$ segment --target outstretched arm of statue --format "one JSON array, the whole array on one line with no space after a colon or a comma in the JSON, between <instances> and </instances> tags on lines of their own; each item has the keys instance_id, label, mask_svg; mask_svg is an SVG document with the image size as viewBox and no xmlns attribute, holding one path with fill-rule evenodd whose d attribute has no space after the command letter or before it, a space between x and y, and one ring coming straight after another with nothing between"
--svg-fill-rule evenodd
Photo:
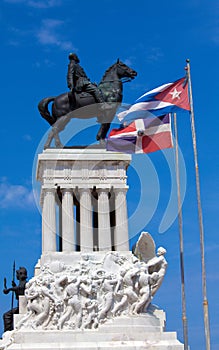
<instances>
[{"instance_id":1,"label":"outstretched arm of statue","mask_svg":"<svg viewBox=\"0 0 219 350\"><path fill-rule=\"evenodd\" d=\"M18 287L17 286L15 282L13 280L11 284L13 285L12 286L11 288L7 288L7 285L6 278L4 278L4 286L3 293L6 294L7 294L11 291L16 292Z\"/></svg>"},{"instance_id":2,"label":"outstretched arm of statue","mask_svg":"<svg viewBox=\"0 0 219 350\"><path fill-rule=\"evenodd\" d=\"M15 292L17 289L17 287L13 287L11 288L3 289L3 293L6 294L7 294L11 291Z\"/></svg>"},{"instance_id":3,"label":"outstretched arm of statue","mask_svg":"<svg viewBox=\"0 0 219 350\"><path fill-rule=\"evenodd\" d=\"M10 290L8 289L3 289L3 293L6 294L8 294Z\"/></svg>"}]
</instances>

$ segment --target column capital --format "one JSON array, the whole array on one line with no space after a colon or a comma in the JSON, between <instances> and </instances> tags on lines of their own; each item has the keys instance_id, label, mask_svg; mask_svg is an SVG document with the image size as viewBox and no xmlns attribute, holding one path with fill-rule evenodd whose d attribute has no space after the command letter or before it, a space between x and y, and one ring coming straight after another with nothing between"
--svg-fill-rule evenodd
<instances>
[{"instance_id":1,"label":"column capital","mask_svg":"<svg viewBox=\"0 0 219 350\"><path fill-rule=\"evenodd\" d=\"M57 189L56 187L42 187L42 193L47 193L47 192L51 193L51 192L55 193Z\"/></svg>"},{"instance_id":2,"label":"column capital","mask_svg":"<svg viewBox=\"0 0 219 350\"><path fill-rule=\"evenodd\" d=\"M96 190L98 194L105 192L109 193L111 189L109 186L108 188L106 187L102 188L97 188Z\"/></svg>"},{"instance_id":3,"label":"column capital","mask_svg":"<svg viewBox=\"0 0 219 350\"><path fill-rule=\"evenodd\" d=\"M69 188L63 187L65 188L61 188L59 189L63 192L74 193L72 192L76 189L74 188Z\"/></svg>"},{"instance_id":4,"label":"column capital","mask_svg":"<svg viewBox=\"0 0 219 350\"><path fill-rule=\"evenodd\" d=\"M45 198L46 194L53 193L55 197L56 189L55 187L42 187L41 193L40 196L40 203L41 207L43 207L44 199Z\"/></svg>"},{"instance_id":5,"label":"column capital","mask_svg":"<svg viewBox=\"0 0 219 350\"><path fill-rule=\"evenodd\" d=\"M122 193L126 193L128 190L128 185L127 187L117 188L113 188L113 190L112 190L115 194Z\"/></svg>"},{"instance_id":6,"label":"column capital","mask_svg":"<svg viewBox=\"0 0 219 350\"><path fill-rule=\"evenodd\" d=\"M78 192L81 194L83 192L90 192L93 190L89 187L85 187L81 188L78 188Z\"/></svg>"}]
</instances>

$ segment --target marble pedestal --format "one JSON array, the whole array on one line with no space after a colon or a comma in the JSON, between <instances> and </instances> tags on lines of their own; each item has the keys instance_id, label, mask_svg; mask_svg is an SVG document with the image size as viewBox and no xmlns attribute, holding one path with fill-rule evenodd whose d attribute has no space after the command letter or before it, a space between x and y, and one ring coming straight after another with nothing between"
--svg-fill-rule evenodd
<instances>
[{"instance_id":1,"label":"marble pedestal","mask_svg":"<svg viewBox=\"0 0 219 350\"><path fill-rule=\"evenodd\" d=\"M157 307L151 304L146 312L135 315L129 313L113 316L110 311L107 317L101 321L96 329L92 328L88 329L83 327L83 321L80 329L69 329L70 322L67 328L59 329L51 323L44 326L42 325L38 327L34 326L34 322L21 323L22 319L27 313L25 297L21 297L20 304L21 315L15 315L15 331L4 333L4 339L0 343L0 349L17 350L71 350L76 349L85 350L109 350L114 349L135 350L153 350L157 349L162 350L183 350L184 346L177 339L176 332L165 332L165 313ZM49 273L59 278L66 275L69 280L71 273L71 267L75 271L79 269L87 263L86 268L93 276L95 271L104 270L109 274L111 270L118 274L121 267L121 261L129 262L135 259L130 251L125 252L94 252L87 254L79 252L54 253L50 252L42 255L36 267L34 279L40 281L45 280L44 275L48 278ZM109 257L113 256L116 253L119 260L115 261ZM82 269L79 274L83 275ZM91 269L88 268L89 262ZM87 279L91 276L88 274Z\"/></svg>"},{"instance_id":2,"label":"marble pedestal","mask_svg":"<svg viewBox=\"0 0 219 350\"><path fill-rule=\"evenodd\" d=\"M129 251L129 242L126 193L128 189L126 172L131 160L131 155L109 152L102 149L48 149L38 156L37 177L41 184L42 228L42 255L35 268L35 276L26 284L25 297L20 298L20 315L15 315L14 322L15 330L4 334L0 346L0 350L71 350L76 349L85 350L109 350L113 349L136 350L183 350L184 346L177 339L176 332L165 332L165 312L150 304L154 294L159 287L166 270L166 259L161 256L155 257L155 250L150 258L155 258L157 269L152 270L153 262L149 270L148 259L142 260L139 255L135 256ZM149 247L156 248L151 237ZM147 297L141 306L143 295ZM59 236L59 245L57 248L57 236ZM150 240L146 233L145 237Z\"/></svg>"}]
</instances>

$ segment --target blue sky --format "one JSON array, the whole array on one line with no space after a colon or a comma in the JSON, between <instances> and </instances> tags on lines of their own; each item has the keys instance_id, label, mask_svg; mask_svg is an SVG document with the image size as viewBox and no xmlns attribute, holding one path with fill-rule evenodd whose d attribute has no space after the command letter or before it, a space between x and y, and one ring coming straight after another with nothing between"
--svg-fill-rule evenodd
<instances>
[{"instance_id":1,"label":"blue sky","mask_svg":"<svg viewBox=\"0 0 219 350\"><path fill-rule=\"evenodd\" d=\"M0 213L1 261L0 282L6 277L10 286L14 258L17 266L26 266L29 278L33 276L33 269L41 253L41 216L33 197L32 188L36 185L34 177L34 159L37 152L42 150L42 139L49 126L39 115L37 105L42 98L67 91L66 76L69 52L74 51L79 55L82 64L92 81L99 81L105 70L119 58L139 72L137 78L124 86L123 103L131 103L146 91L165 83L173 81L183 76L186 58L190 57L198 151L205 240L206 266L212 350L219 349L219 272L215 270L219 244L217 219L218 215L218 120L216 107L219 96L219 77L218 73L219 51L219 1L184 0L180 2L159 0L155 2L140 0L133 1L113 0L85 1L55 0L2 0L0 5L1 49L1 133ZM135 156L129 171L129 184L128 203L130 218L130 234L133 242L137 234L144 230L151 232L157 245L165 246L167 250L168 271L164 282L153 301L167 312L167 331L177 331L179 340L183 340L182 332L178 224L175 219L174 198L174 176L173 149L148 155ZM196 198L194 166L189 113L178 113L179 144L182 154L181 161L182 181L185 192L183 207L185 266L185 275L189 337L191 349L205 350L201 285L201 262ZM93 144L97 127L95 120L89 128L75 120L68 125L67 129L79 142L86 137ZM10 308L11 296L0 295L0 314ZM163 216L166 224L164 233L160 228ZM171 190L173 207L168 207ZM2 334L2 322L0 328Z\"/></svg>"}]
</instances>

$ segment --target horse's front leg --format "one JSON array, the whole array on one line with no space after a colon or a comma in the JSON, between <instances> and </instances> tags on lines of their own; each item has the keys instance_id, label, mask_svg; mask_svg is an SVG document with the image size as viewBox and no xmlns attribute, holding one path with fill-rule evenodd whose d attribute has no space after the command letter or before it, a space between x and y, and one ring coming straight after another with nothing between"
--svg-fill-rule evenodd
<instances>
[{"instance_id":1,"label":"horse's front leg","mask_svg":"<svg viewBox=\"0 0 219 350\"><path fill-rule=\"evenodd\" d=\"M100 128L96 136L97 141L100 141L101 142L105 140L107 133L110 127L110 123L104 123L102 124L101 124Z\"/></svg>"}]
</instances>

